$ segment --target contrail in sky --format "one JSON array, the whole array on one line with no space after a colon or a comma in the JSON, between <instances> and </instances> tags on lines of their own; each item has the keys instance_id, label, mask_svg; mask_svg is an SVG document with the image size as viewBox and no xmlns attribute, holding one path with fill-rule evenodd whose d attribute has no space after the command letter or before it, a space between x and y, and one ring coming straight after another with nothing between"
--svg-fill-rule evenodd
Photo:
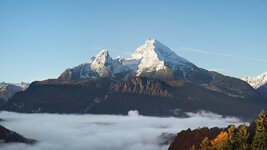
<instances>
[{"instance_id":1,"label":"contrail in sky","mask_svg":"<svg viewBox=\"0 0 267 150\"><path fill-rule=\"evenodd\" d=\"M230 54L224 53L220 53L214 52L203 50L197 49L186 47L182 47L178 50L181 51L186 51L198 53L210 55L214 55L218 56L229 57L240 59L252 61L262 62L267 63L267 59L257 58L250 57L240 56Z\"/></svg>"}]
</instances>

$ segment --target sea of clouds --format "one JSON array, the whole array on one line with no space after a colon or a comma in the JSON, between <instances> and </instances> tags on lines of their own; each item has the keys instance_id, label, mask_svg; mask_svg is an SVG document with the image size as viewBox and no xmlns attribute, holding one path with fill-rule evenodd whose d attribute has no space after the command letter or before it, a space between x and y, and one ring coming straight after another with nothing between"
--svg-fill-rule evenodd
<instances>
[{"instance_id":1,"label":"sea of clouds","mask_svg":"<svg viewBox=\"0 0 267 150\"><path fill-rule=\"evenodd\" d=\"M5 144L0 146L0 150L167 150L168 145L163 146L158 144L158 136L164 133L173 133L175 134L180 131L189 128L194 129L200 127L212 127L216 126L221 127L225 127L230 124L238 125L242 122L236 118L224 118L219 115L204 112L196 113L188 113L189 118L180 118L168 117L164 118L158 117L150 117L139 115L137 111L130 111L128 116L112 115L93 115L87 114L83 115L73 114L26 114L10 112L1 112L0 117L6 121L0 123L8 128L17 132L25 137L35 139L39 141L38 143L32 146L23 144Z\"/></svg>"}]
</instances>

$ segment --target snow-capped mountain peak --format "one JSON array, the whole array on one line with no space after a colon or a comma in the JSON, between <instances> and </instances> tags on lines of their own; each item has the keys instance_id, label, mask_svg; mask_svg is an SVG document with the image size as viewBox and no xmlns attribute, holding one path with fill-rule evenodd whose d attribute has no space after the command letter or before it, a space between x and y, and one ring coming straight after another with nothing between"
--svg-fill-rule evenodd
<instances>
[{"instance_id":1,"label":"snow-capped mountain peak","mask_svg":"<svg viewBox=\"0 0 267 150\"><path fill-rule=\"evenodd\" d=\"M112 58L111 58L107 49L104 49L102 50L93 58L91 64L92 62L92 65L97 67L99 66L103 66L107 64L105 63L110 63L108 62L112 61Z\"/></svg>"},{"instance_id":2,"label":"snow-capped mountain peak","mask_svg":"<svg viewBox=\"0 0 267 150\"><path fill-rule=\"evenodd\" d=\"M111 71L111 67L113 60L110 56L108 50L106 49L104 49L100 51L95 57L92 61L90 66L92 71L97 72L101 77L104 76L110 76L111 72L109 71Z\"/></svg>"},{"instance_id":3,"label":"snow-capped mountain peak","mask_svg":"<svg viewBox=\"0 0 267 150\"><path fill-rule=\"evenodd\" d=\"M15 84L7 83L4 82L0 83L0 99L8 100L11 97L16 93L22 91L26 90L29 86L29 83L25 83L23 82Z\"/></svg>"},{"instance_id":4,"label":"snow-capped mountain peak","mask_svg":"<svg viewBox=\"0 0 267 150\"><path fill-rule=\"evenodd\" d=\"M160 43L156 40L154 39L149 39L147 40L146 40L144 44L137 48L133 55L131 57L135 59L140 59L144 57L145 56L149 57L150 56L154 56L152 55L156 53L155 52L156 45L158 46L162 44Z\"/></svg>"},{"instance_id":5,"label":"snow-capped mountain peak","mask_svg":"<svg viewBox=\"0 0 267 150\"><path fill-rule=\"evenodd\" d=\"M263 86L267 84L267 72L264 73L260 75L255 77L251 77L245 76L241 77L241 80L243 80L250 84L253 88L257 89L262 87Z\"/></svg>"},{"instance_id":6,"label":"snow-capped mountain peak","mask_svg":"<svg viewBox=\"0 0 267 150\"><path fill-rule=\"evenodd\" d=\"M156 57L161 60L177 61L185 63L190 63L189 61L183 58L178 56L169 48L157 40L155 39L147 39L144 44L137 48L133 55L131 57L136 59L140 59L144 57Z\"/></svg>"},{"instance_id":7,"label":"snow-capped mountain peak","mask_svg":"<svg viewBox=\"0 0 267 150\"><path fill-rule=\"evenodd\" d=\"M108 50L106 49L101 50L96 56L91 58L90 62L71 69L66 70L60 77L62 79L82 79L90 77L113 77L124 76L127 74L131 74L131 76L144 76L156 78L171 78L175 76L180 76L186 80L187 73L198 68L193 64L187 60L177 55L170 49L166 46L155 39L147 39L143 45L139 46L131 56L127 58L118 58L114 59L110 57Z\"/></svg>"},{"instance_id":8,"label":"snow-capped mountain peak","mask_svg":"<svg viewBox=\"0 0 267 150\"><path fill-rule=\"evenodd\" d=\"M147 39L144 44L137 48L133 55L130 57L134 59L139 59L141 60L138 66L137 75L137 76L141 76L148 73L152 73L161 72L162 75L171 77L174 73L183 74L184 77L186 77L186 72L191 69L195 67L194 66L193 64L187 60L177 55L173 51L163 44L158 41L154 39Z\"/></svg>"},{"instance_id":9,"label":"snow-capped mountain peak","mask_svg":"<svg viewBox=\"0 0 267 150\"><path fill-rule=\"evenodd\" d=\"M136 59L140 59L144 57L156 57L154 56L158 57L159 55L159 57L163 54L169 54L173 52L167 47L158 41L154 39L149 39L147 40L146 40L144 44L138 47L134 53L131 57Z\"/></svg>"},{"instance_id":10,"label":"snow-capped mountain peak","mask_svg":"<svg viewBox=\"0 0 267 150\"><path fill-rule=\"evenodd\" d=\"M28 88L30 84L25 82L19 82L21 83L17 83L16 86L20 87L23 91L27 89Z\"/></svg>"}]
</instances>

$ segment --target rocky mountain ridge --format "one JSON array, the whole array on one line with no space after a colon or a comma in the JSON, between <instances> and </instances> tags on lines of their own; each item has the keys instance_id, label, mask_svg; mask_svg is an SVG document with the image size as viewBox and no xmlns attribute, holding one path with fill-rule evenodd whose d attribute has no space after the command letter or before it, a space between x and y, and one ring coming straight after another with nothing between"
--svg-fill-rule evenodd
<instances>
[{"instance_id":1,"label":"rocky mountain ridge","mask_svg":"<svg viewBox=\"0 0 267 150\"><path fill-rule=\"evenodd\" d=\"M74 79L81 79L90 78L105 77L122 78L126 76L139 77L143 76L153 78L164 80L171 79L186 79L190 80L193 71L196 75L200 74L204 71L196 66L192 63L185 59L177 55L166 46L154 39L147 39L143 45L139 46L136 50L130 57L126 58L117 58L115 59L111 58L107 49L102 50L94 57L92 57L89 63L82 64L76 67L67 70L60 75L59 79L63 80ZM202 75L208 76L205 78L212 78L204 73Z\"/></svg>"}]
</instances>

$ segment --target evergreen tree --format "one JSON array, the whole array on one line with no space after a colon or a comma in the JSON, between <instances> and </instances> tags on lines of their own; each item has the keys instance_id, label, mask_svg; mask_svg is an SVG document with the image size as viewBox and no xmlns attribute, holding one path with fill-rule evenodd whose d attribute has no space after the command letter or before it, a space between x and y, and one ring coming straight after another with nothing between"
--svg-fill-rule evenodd
<instances>
[{"instance_id":1,"label":"evergreen tree","mask_svg":"<svg viewBox=\"0 0 267 150\"><path fill-rule=\"evenodd\" d=\"M267 137L266 139L267 133L266 135L267 131L267 123L266 112L262 110L259 114L259 118L255 121L256 125L256 130L255 135L253 139L252 148L254 150L267 150Z\"/></svg>"},{"instance_id":2,"label":"evergreen tree","mask_svg":"<svg viewBox=\"0 0 267 150\"><path fill-rule=\"evenodd\" d=\"M250 148L250 146L248 142L249 135L248 126L247 127L244 123L242 126L241 124L238 128L237 139L237 145L236 150L249 150Z\"/></svg>"},{"instance_id":3,"label":"evergreen tree","mask_svg":"<svg viewBox=\"0 0 267 150\"><path fill-rule=\"evenodd\" d=\"M224 147L225 147L226 150L234 150L237 146L237 142L236 131L236 127L234 125L230 125L227 130L228 132L228 137Z\"/></svg>"}]
</instances>

